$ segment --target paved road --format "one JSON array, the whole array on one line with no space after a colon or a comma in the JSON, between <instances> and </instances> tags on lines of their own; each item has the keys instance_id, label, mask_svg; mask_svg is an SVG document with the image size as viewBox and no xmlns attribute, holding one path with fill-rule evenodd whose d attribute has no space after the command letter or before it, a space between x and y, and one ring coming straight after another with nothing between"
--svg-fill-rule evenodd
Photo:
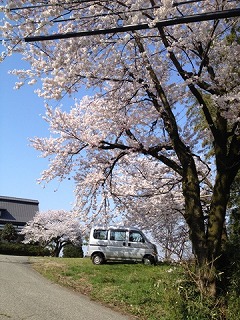
<instances>
[{"instance_id":1,"label":"paved road","mask_svg":"<svg viewBox=\"0 0 240 320\"><path fill-rule=\"evenodd\" d=\"M90 300L83 295L78 294L51 282L44 278L32 269L29 263L27 257L23 257L0 255L0 319L3 320L97 320L126 320L130 318L117 313Z\"/></svg>"}]
</instances>

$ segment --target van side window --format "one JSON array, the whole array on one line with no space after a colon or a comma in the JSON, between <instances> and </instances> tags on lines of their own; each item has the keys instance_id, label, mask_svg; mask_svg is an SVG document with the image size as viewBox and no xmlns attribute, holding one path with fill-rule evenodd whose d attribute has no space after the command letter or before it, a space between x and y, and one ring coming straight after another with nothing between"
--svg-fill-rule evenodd
<instances>
[{"instance_id":1,"label":"van side window","mask_svg":"<svg viewBox=\"0 0 240 320\"><path fill-rule=\"evenodd\" d=\"M110 240L117 241L125 241L126 239L126 231L118 230L110 230Z\"/></svg>"},{"instance_id":2,"label":"van side window","mask_svg":"<svg viewBox=\"0 0 240 320\"><path fill-rule=\"evenodd\" d=\"M145 241L142 235L143 234L138 233L140 232L134 231L130 231L129 234L129 241L132 242L140 242L144 243Z\"/></svg>"},{"instance_id":3,"label":"van side window","mask_svg":"<svg viewBox=\"0 0 240 320\"><path fill-rule=\"evenodd\" d=\"M107 232L109 231L105 230L95 229L93 233L93 237L94 239L103 240L107 240Z\"/></svg>"}]
</instances>

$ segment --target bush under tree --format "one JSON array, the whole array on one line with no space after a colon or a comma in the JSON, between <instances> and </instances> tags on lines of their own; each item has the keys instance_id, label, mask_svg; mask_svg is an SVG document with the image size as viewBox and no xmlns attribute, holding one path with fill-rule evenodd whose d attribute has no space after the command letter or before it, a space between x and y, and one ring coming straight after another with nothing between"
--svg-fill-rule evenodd
<instances>
[{"instance_id":1,"label":"bush under tree","mask_svg":"<svg viewBox=\"0 0 240 320\"><path fill-rule=\"evenodd\" d=\"M76 246L72 244L67 244L63 249L63 257L66 258L83 258L84 254L83 251L82 246Z\"/></svg>"}]
</instances>

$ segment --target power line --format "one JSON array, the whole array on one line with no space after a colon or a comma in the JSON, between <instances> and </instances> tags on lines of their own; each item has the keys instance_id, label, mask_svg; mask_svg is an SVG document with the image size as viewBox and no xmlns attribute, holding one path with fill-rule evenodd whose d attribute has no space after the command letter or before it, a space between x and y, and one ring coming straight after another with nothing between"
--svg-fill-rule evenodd
<instances>
[{"instance_id":1,"label":"power line","mask_svg":"<svg viewBox=\"0 0 240 320\"><path fill-rule=\"evenodd\" d=\"M77 21L89 19L97 18L101 17L117 15L126 14L145 11L156 9L158 9L162 7L162 5L158 5L151 7L141 8L124 11L108 12L95 15L91 16L84 16L80 18L77 19ZM188 0L190 1L186 1L176 2L172 4L173 7L177 7L183 5L191 3L202 2L207 0ZM68 18L64 19L61 19L53 20L54 23L70 21L76 21L76 19L74 18Z\"/></svg>"},{"instance_id":2,"label":"power line","mask_svg":"<svg viewBox=\"0 0 240 320\"><path fill-rule=\"evenodd\" d=\"M50 4L46 3L47 4L42 4L27 6L19 7L9 8L10 11L16 11L28 9L32 9L46 7L60 6L69 5L67 6L74 4L74 5L77 4L82 5L80 4L96 2L101 4L104 2L109 2L109 0L100 0L102 1L96 0L78 0L80 1L64 2L58 2L54 4ZM177 2L173 2L172 5L173 7L180 6L186 4L194 3L198 2L207 1L205 0L187 0L185 1ZM158 7L159 6L153 6L151 9ZM228 0L227 2L229 2ZM141 10L140 8L139 10Z\"/></svg>"},{"instance_id":3,"label":"power line","mask_svg":"<svg viewBox=\"0 0 240 320\"><path fill-rule=\"evenodd\" d=\"M45 7L61 6L66 5L79 4L95 2L99 2L99 0L80 0L80 1L64 2L60 2L53 4L47 4L35 5L20 7L9 8L10 11L16 11L28 9L33 9ZM101 0L101 2L106 2L109 0ZM199 0L197 1L201 1L203 0Z\"/></svg>"},{"instance_id":4,"label":"power line","mask_svg":"<svg viewBox=\"0 0 240 320\"><path fill-rule=\"evenodd\" d=\"M49 40L53 40L70 38L87 36L96 35L101 35L115 33L119 33L131 31L143 30L150 29L149 24L141 24L139 25L132 25L119 27L102 29L85 31L79 32L71 32L64 34L56 34L44 36L38 36L26 37L24 38L25 42L44 41ZM230 9L232 10L227 10L198 14L168 19L165 19L155 23L155 27L159 28L169 26L197 22L228 18L236 17L240 16L240 9Z\"/></svg>"},{"instance_id":5,"label":"power line","mask_svg":"<svg viewBox=\"0 0 240 320\"><path fill-rule=\"evenodd\" d=\"M77 17L77 21L89 19L99 18L101 17L117 15L126 14L144 11L161 8L161 6L154 6L156 7L151 7L136 9L125 11L108 12L95 15L91 16L85 16L78 18ZM58 23L56 22L72 21L76 21L76 19L74 18L66 18L68 19L63 19L53 20L53 22ZM206 1L204 0L196 0L199 1Z\"/></svg>"},{"instance_id":6,"label":"power line","mask_svg":"<svg viewBox=\"0 0 240 320\"><path fill-rule=\"evenodd\" d=\"M77 0L79 1L65 2L59 2L52 4L47 4L49 3L44 4L19 7L10 8L6 8L10 11L18 11L28 9L33 9L45 7L62 6L66 5L68 6L77 4L81 5L80 4L95 2L101 5L101 4L105 2L107 3L110 1L108 0L101 0L101 2L98 0ZM187 1L174 2L172 3L172 7L177 7L183 5L194 3L203 2L207 0L185 0ZM164 5L159 5L161 6L154 6L150 8L153 9L163 6ZM226 2L236 2L239 0L228 0ZM144 10L139 8L135 10Z\"/></svg>"}]
</instances>

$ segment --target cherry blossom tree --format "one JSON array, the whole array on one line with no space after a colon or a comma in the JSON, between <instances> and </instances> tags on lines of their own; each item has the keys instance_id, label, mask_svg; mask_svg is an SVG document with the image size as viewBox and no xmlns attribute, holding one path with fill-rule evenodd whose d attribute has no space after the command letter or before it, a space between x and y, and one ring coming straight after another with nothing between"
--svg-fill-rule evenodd
<instances>
[{"instance_id":1,"label":"cherry blossom tree","mask_svg":"<svg viewBox=\"0 0 240 320\"><path fill-rule=\"evenodd\" d=\"M166 261L170 261L174 258L181 259L185 250L185 255L189 254L189 247L187 251L188 235L188 229L183 217L184 209L184 201L181 190L180 183L180 177L171 175L168 168L162 168L161 163L152 161L150 162L144 158L136 160L134 155L132 161L125 161L123 170L125 174L119 174L117 183L112 182L111 189L111 194L114 198L118 211L125 216L124 222L127 224L137 225L147 232L150 232L152 236L160 248L159 255ZM130 164L133 161L134 167Z\"/></svg>"},{"instance_id":2,"label":"cherry blossom tree","mask_svg":"<svg viewBox=\"0 0 240 320\"><path fill-rule=\"evenodd\" d=\"M21 232L24 236L23 243L38 243L44 247L52 248L52 256L58 257L60 253L64 246L68 244L72 244L77 245L81 247L82 241L81 230L81 226L77 218L73 213L62 210L51 210L43 212L37 212L33 219L26 224Z\"/></svg>"},{"instance_id":3,"label":"cherry blossom tree","mask_svg":"<svg viewBox=\"0 0 240 320\"><path fill-rule=\"evenodd\" d=\"M15 52L20 52L31 67L27 70L12 70L20 79L16 86L20 87L25 83L32 84L41 78L42 86L36 93L46 101L46 119L52 135L48 138L36 138L32 140L32 145L50 160L50 167L42 173L41 180L47 182L55 178L73 177L76 183L76 204L81 210L83 217L106 222L118 217L123 210L132 222L136 216L138 220L160 221L166 213L172 216L175 209L181 212L188 228L194 254L196 258L198 285L203 294L216 296L216 282L223 255L222 236L231 185L240 167L239 102L239 45L234 38L238 31L239 6L237 1L216 0L175 2L171 0L81 1L53 1L2 1L5 18L2 22L1 31L5 41L6 51L2 54L3 58ZM200 142L207 139L213 144L213 156L208 164ZM52 100L61 101L67 94L73 99L73 106L51 107ZM204 130L195 131L193 123L202 112L207 124ZM90 95L78 100L78 93L81 88L90 90ZM189 115L192 98L197 102L194 108L194 121ZM141 171L143 160L146 167Z\"/></svg>"}]
</instances>

